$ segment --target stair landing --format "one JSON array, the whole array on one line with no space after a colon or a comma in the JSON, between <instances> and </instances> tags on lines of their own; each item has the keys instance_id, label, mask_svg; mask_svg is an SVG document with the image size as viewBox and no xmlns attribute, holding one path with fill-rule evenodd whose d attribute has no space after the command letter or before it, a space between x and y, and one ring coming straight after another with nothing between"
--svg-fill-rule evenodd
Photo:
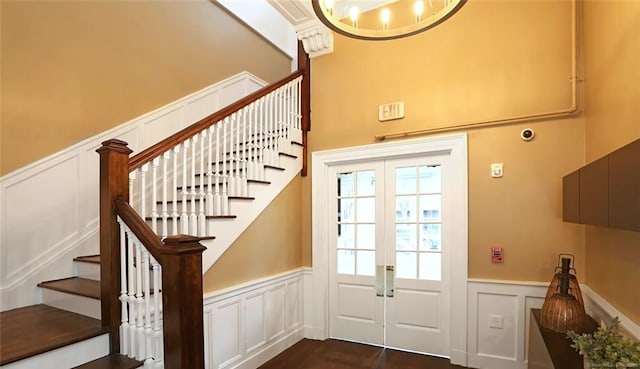
<instances>
[{"instance_id":1,"label":"stair landing","mask_svg":"<svg viewBox=\"0 0 640 369\"><path fill-rule=\"evenodd\" d=\"M0 312L0 366L71 344L109 332L101 327L100 320L41 304Z\"/></svg>"}]
</instances>

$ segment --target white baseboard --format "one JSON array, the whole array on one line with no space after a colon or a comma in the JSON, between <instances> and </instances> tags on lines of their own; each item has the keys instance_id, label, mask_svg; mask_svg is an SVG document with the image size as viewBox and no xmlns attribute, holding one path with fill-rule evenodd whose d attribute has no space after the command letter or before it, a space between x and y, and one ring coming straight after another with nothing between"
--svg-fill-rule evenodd
<instances>
[{"instance_id":1,"label":"white baseboard","mask_svg":"<svg viewBox=\"0 0 640 369\"><path fill-rule=\"evenodd\" d=\"M207 293L204 299L205 361L207 369L254 369L300 340L304 337L303 286L303 268L288 272L276 275L211 293Z\"/></svg>"}]
</instances>

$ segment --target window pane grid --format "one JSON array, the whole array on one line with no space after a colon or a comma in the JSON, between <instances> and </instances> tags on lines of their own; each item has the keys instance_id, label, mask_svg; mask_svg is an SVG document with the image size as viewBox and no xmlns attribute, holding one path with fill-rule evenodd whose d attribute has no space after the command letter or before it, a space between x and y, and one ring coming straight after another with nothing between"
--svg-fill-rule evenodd
<instances>
[{"instance_id":1,"label":"window pane grid","mask_svg":"<svg viewBox=\"0 0 640 369\"><path fill-rule=\"evenodd\" d=\"M338 192L336 196L338 207L338 217L337 221L338 237L336 250L337 262L337 272L342 274L375 276L375 171L358 171L348 173L341 173L337 174L338 186Z\"/></svg>"}]
</instances>

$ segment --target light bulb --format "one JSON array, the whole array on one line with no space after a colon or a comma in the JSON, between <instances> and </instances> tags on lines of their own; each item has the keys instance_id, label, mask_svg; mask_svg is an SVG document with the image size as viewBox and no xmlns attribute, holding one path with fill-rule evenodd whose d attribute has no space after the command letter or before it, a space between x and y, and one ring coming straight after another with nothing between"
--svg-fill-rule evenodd
<instances>
[{"instance_id":1,"label":"light bulb","mask_svg":"<svg viewBox=\"0 0 640 369\"><path fill-rule=\"evenodd\" d=\"M390 12L388 8L384 8L380 13L383 27L384 30L387 30L389 25L390 16Z\"/></svg>"},{"instance_id":2,"label":"light bulb","mask_svg":"<svg viewBox=\"0 0 640 369\"><path fill-rule=\"evenodd\" d=\"M422 14L424 10L424 4L422 0L416 0L413 7L414 9L414 13L416 18L416 22L420 22Z\"/></svg>"},{"instance_id":3,"label":"light bulb","mask_svg":"<svg viewBox=\"0 0 640 369\"><path fill-rule=\"evenodd\" d=\"M326 9L329 14L333 15L333 9L335 5L335 0L324 0L324 4Z\"/></svg>"},{"instance_id":4,"label":"light bulb","mask_svg":"<svg viewBox=\"0 0 640 369\"><path fill-rule=\"evenodd\" d=\"M352 21L354 27L357 27L357 23L359 14L359 10L358 7L354 6L349 9L349 14Z\"/></svg>"}]
</instances>

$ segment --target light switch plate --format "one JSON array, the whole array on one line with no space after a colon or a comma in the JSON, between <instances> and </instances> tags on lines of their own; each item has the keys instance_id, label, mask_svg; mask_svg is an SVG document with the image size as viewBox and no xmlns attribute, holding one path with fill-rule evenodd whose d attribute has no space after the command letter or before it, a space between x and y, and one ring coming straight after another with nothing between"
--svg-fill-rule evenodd
<instances>
[{"instance_id":1,"label":"light switch plate","mask_svg":"<svg viewBox=\"0 0 640 369\"><path fill-rule=\"evenodd\" d=\"M495 178L499 178L503 176L503 163L494 163L492 164L491 165L491 177Z\"/></svg>"}]
</instances>

